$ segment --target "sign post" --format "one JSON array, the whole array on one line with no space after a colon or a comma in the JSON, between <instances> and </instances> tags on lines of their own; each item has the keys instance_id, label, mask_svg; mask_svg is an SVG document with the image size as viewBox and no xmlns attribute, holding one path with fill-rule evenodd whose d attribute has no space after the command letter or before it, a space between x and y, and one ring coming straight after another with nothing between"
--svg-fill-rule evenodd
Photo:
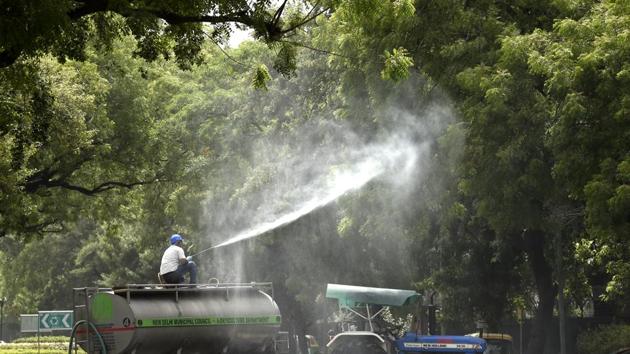
<instances>
[{"instance_id":1,"label":"sign post","mask_svg":"<svg viewBox=\"0 0 630 354\"><path fill-rule=\"evenodd\" d=\"M520 306L517 309L517 320L519 324L519 354L523 354L523 324L525 316L525 311L524 307Z\"/></svg>"},{"instance_id":2,"label":"sign post","mask_svg":"<svg viewBox=\"0 0 630 354\"><path fill-rule=\"evenodd\" d=\"M3 330L4 326L3 321L4 316L3 315L3 309L5 304L7 300L6 297L2 296L1 298L0 296L0 342L3 341L4 337L3 336Z\"/></svg>"}]
</instances>

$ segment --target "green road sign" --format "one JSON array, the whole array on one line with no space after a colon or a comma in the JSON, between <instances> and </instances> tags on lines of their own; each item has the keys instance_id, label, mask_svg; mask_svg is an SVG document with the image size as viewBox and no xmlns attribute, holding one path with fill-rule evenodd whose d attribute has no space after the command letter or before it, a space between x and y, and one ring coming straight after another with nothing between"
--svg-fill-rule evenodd
<instances>
[{"instance_id":1,"label":"green road sign","mask_svg":"<svg viewBox=\"0 0 630 354\"><path fill-rule=\"evenodd\" d=\"M73 323L73 311L39 311L39 329L43 331L52 330L65 330L63 329L71 330Z\"/></svg>"}]
</instances>

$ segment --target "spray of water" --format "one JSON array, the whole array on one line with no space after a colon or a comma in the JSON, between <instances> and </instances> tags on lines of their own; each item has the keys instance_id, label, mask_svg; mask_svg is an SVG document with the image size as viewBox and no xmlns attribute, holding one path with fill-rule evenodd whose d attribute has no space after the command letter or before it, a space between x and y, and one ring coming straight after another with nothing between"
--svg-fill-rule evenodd
<instances>
[{"instance_id":1,"label":"spray of water","mask_svg":"<svg viewBox=\"0 0 630 354\"><path fill-rule=\"evenodd\" d=\"M265 221L248 229L242 231L233 237L212 247L217 248L258 236L292 222L309 213L336 200L340 197L351 191L359 189L372 180L388 171L406 171L414 166L418 152L413 145L401 146L400 142L392 141L386 144L371 146L362 153L363 157L342 171L338 171L312 195L291 210L277 217L273 220Z\"/></svg>"}]
</instances>

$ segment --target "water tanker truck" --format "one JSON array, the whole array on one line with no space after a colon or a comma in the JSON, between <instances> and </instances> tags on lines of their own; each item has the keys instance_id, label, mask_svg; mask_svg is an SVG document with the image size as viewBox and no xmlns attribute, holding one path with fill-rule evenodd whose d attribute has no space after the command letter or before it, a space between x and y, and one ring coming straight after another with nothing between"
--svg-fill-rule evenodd
<instances>
[{"instance_id":1,"label":"water tanker truck","mask_svg":"<svg viewBox=\"0 0 630 354\"><path fill-rule=\"evenodd\" d=\"M124 287L107 289L97 288L74 288L74 325L71 344L78 345L88 353L127 354L194 353L267 354L276 353L274 339L280 328L281 320L280 312L271 295L271 283L250 283L246 284L215 284L198 286L191 288L181 285L130 284Z\"/></svg>"}]
</instances>

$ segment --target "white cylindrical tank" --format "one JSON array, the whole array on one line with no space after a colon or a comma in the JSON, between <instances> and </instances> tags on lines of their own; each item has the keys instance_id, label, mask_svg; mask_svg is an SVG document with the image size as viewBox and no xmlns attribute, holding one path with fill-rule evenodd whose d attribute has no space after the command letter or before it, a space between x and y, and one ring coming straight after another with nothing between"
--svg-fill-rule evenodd
<instances>
[{"instance_id":1,"label":"white cylindrical tank","mask_svg":"<svg viewBox=\"0 0 630 354\"><path fill-rule=\"evenodd\" d=\"M87 319L94 324L105 343L108 354L125 353L218 353L273 353L273 338L280 328L281 316L277 305L269 295L253 286L210 286L201 288L127 288L94 293L89 296L88 307L90 316L86 316L87 311L75 310L75 321ZM77 330L77 340L85 350L91 353L100 353L100 342L94 333L90 335L90 349L87 348L86 336L87 326L83 326Z\"/></svg>"}]
</instances>

